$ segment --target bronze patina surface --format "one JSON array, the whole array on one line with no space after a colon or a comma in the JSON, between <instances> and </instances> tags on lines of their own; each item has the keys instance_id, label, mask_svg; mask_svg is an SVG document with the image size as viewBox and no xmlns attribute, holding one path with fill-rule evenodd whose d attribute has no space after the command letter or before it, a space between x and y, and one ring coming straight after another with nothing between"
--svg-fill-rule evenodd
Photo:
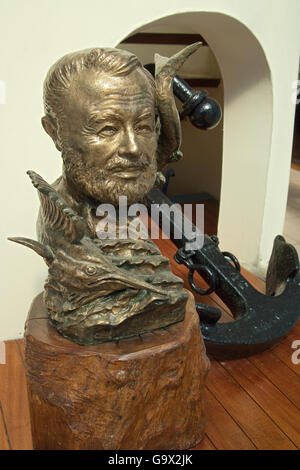
<instances>
[{"instance_id":1,"label":"bronze patina surface","mask_svg":"<svg viewBox=\"0 0 300 470\"><path fill-rule=\"evenodd\" d=\"M98 239L96 233L97 222L96 209L100 203L118 204L120 196L126 196L128 204L140 202L160 177L160 170L170 161L178 159L181 136L180 122L172 91L172 80L181 65L200 46L197 42L168 59L156 56L156 80L141 65L136 56L126 51L104 48L85 50L66 55L50 69L44 84L45 115L42 119L43 126L61 153L63 161L63 174L51 186L33 171L28 172L33 184L37 188L41 203L38 221L38 241L22 238L11 239L33 249L44 258L49 268L49 275L45 285L44 300L51 324L64 336L81 344L90 344L133 336L178 322L183 320L187 298L182 280L171 273L169 262L149 239Z\"/></svg>"}]
</instances>

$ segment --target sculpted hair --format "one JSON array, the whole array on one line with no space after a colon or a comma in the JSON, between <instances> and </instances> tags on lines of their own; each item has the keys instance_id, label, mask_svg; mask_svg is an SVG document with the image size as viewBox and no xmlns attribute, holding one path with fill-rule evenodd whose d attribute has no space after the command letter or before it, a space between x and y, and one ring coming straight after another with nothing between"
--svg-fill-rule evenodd
<instances>
[{"instance_id":1,"label":"sculpted hair","mask_svg":"<svg viewBox=\"0 0 300 470\"><path fill-rule=\"evenodd\" d=\"M143 70L154 90L154 80L152 76L142 65L136 56L130 52L111 48L94 48L80 51L65 55L54 64L50 69L45 79L43 95L45 114L50 115L56 119L63 111L63 99L64 95L71 85L74 76L84 70L88 70L92 69L110 74L112 76L124 76L128 75L134 70L140 68Z\"/></svg>"}]
</instances>

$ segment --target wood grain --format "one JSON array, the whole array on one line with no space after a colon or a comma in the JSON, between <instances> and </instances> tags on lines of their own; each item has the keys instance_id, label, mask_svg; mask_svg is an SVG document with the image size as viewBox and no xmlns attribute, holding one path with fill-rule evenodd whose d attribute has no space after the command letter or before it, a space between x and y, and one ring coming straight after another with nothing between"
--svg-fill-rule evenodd
<instances>
[{"instance_id":1,"label":"wood grain","mask_svg":"<svg viewBox=\"0 0 300 470\"><path fill-rule=\"evenodd\" d=\"M10 448L10 446L8 434L6 427L6 424L4 419L4 415L1 403L0 401L0 450L9 450Z\"/></svg>"},{"instance_id":2,"label":"wood grain","mask_svg":"<svg viewBox=\"0 0 300 470\"><path fill-rule=\"evenodd\" d=\"M250 362L261 371L268 380L273 384L300 410L300 380L299 376L273 353L273 351L268 351L249 358ZM299 364L297 368L300 368Z\"/></svg>"},{"instance_id":3,"label":"wood grain","mask_svg":"<svg viewBox=\"0 0 300 470\"><path fill-rule=\"evenodd\" d=\"M226 410L259 450L280 450L297 449L293 443L286 435L273 421L267 414L262 407L257 404L248 393L228 372L222 365L214 360L207 380L207 387L222 404Z\"/></svg>"},{"instance_id":4,"label":"wood grain","mask_svg":"<svg viewBox=\"0 0 300 470\"><path fill-rule=\"evenodd\" d=\"M15 341L6 341L6 364L0 366L0 401L2 406L4 419L9 437L11 448L15 450L24 450L32 448L32 444L30 430L30 419L28 411L28 407L25 372L17 345Z\"/></svg>"},{"instance_id":5,"label":"wood grain","mask_svg":"<svg viewBox=\"0 0 300 470\"><path fill-rule=\"evenodd\" d=\"M258 369L247 359L241 359L241 360L222 363L223 366L241 387L247 390L249 395L279 427L289 438L298 449L300 446L300 410L275 386L267 379L262 372Z\"/></svg>"},{"instance_id":6,"label":"wood grain","mask_svg":"<svg viewBox=\"0 0 300 470\"><path fill-rule=\"evenodd\" d=\"M206 430L207 435L214 443L218 450L233 450L237 449L242 450L254 450L257 448L245 434L241 427L237 423L230 415L222 405L208 389L206 393L207 409L207 414L208 418ZM224 432L225 428L227 432Z\"/></svg>"},{"instance_id":7,"label":"wood grain","mask_svg":"<svg viewBox=\"0 0 300 470\"><path fill-rule=\"evenodd\" d=\"M210 440L207 435L205 435L202 441L196 446L190 449L193 450L216 450L216 448L212 442Z\"/></svg>"},{"instance_id":8,"label":"wood grain","mask_svg":"<svg viewBox=\"0 0 300 470\"><path fill-rule=\"evenodd\" d=\"M64 449L74 450L158 449L186 449L197 444L204 437L205 415L204 383L209 367L193 298L190 293L184 321L172 325L165 329L163 334L146 333L130 340L116 342L112 349L112 342L83 347L61 337L57 331L49 325L47 319L37 319L36 310L41 310L40 296L36 299L29 314L25 334L25 360L26 364L34 448L39 450Z\"/></svg>"},{"instance_id":9,"label":"wood grain","mask_svg":"<svg viewBox=\"0 0 300 470\"><path fill-rule=\"evenodd\" d=\"M289 333L283 341L278 344L272 349L272 353L286 365L290 369L296 374L300 377L300 364L293 363L292 359L292 355L295 350L292 347L293 342L300 339L300 332L298 332L300 323L299 321L298 323Z\"/></svg>"}]
</instances>

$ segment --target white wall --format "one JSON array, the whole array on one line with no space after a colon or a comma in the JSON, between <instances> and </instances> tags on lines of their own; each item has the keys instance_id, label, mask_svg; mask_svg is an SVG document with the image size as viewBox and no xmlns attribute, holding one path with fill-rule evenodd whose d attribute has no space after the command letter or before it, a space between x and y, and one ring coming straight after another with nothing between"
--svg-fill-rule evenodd
<instances>
[{"instance_id":1,"label":"white wall","mask_svg":"<svg viewBox=\"0 0 300 470\"><path fill-rule=\"evenodd\" d=\"M25 174L26 169L34 169L50 182L60 173L60 157L41 127L42 105L42 82L47 71L54 61L67 52L93 46L114 46L131 33L142 29L147 24L169 24L181 31L198 32L206 38L213 50L221 67L225 88L222 191L219 232L224 248L234 252L246 264L252 267L265 266L270 251L272 237L282 230L286 201L292 138L294 106L291 101L291 84L297 77L299 50L299 27L300 5L298 0L186 0L182 3L175 0L153 0L149 2L138 0L108 2L99 0L1 0L0 33L1 54L0 79L6 83L6 104L0 104L1 136L0 146L1 164L1 293L0 338L8 339L22 336L24 323L31 300L41 289L47 272L40 258L29 250L6 241L7 236L35 236L35 221L38 205L37 195ZM231 177L238 173L238 181L234 185ZM181 12L187 14L173 16Z\"/></svg>"}]
</instances>

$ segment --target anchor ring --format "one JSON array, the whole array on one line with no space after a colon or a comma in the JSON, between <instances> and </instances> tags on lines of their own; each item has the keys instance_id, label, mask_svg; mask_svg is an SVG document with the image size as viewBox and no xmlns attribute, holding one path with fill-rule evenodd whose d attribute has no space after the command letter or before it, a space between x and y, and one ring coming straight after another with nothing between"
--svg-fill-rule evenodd
<instances>
[{"instance_id":1,"label":"anchor ring","mask_svg":"<svg viewBox=\"0 0 300 470\"><path fill-rule=\"evenodd\" d=\"M227 258L232 261L236 269L240 272L241 266L240 268L240 264L238 260L232 253L224 251L222 253L225 258Z\"/></svg>"},{"instance_id":2,"label":"anchor ring","mask_svg":"<svg viewBox=\"0 0 300 470\"><path fill-rule=\"evenodd\" d=\"M194 266L189 269L188 278L189 282L191 286L195 292L201 295L207 295L215 291L216 285L216 277L212 270L208 267L203 265L192 265ZM201 273L202 271L210 281L206 281L210 284L210 287L206 290L201 289L197 287L194 281L194 272L196 269L198 273L203 276Z\"/></svg>"}]
</instances>

